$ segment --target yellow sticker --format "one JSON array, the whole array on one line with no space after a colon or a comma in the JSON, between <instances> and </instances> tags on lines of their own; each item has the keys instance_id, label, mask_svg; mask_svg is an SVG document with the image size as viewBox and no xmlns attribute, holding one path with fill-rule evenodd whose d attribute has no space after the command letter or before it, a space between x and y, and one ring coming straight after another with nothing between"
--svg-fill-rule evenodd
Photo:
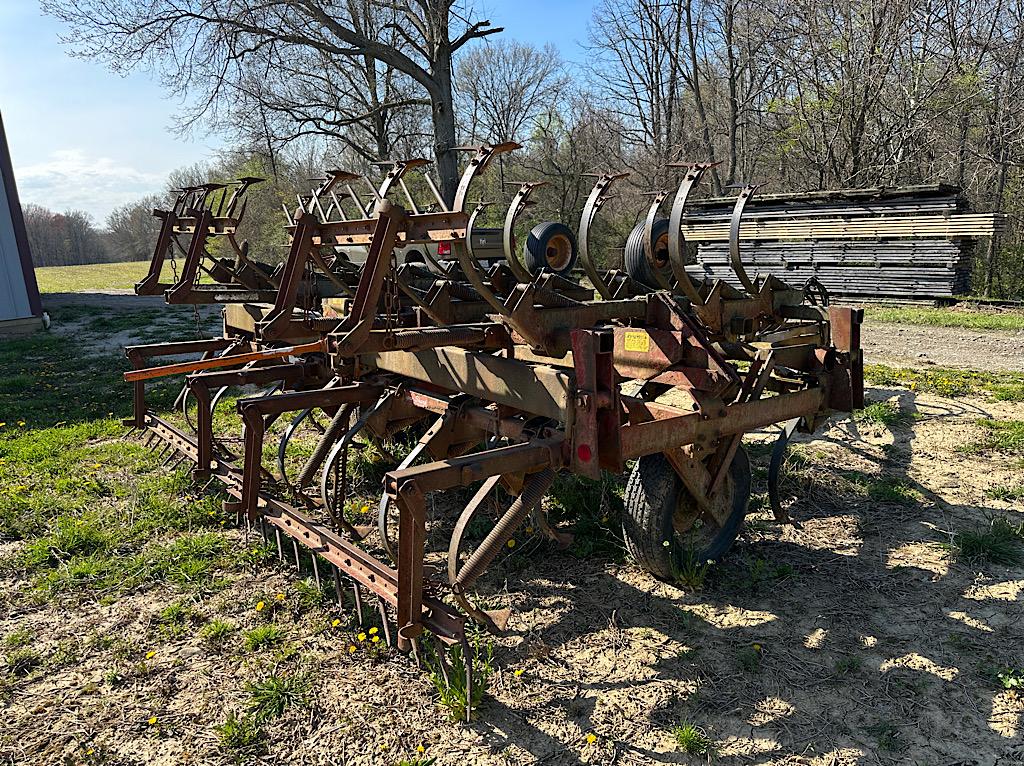
<instances>
[{"instance_id":1,"label":"yellow sticker","mask_svg":"<svg viewBox=\"0 0 1024 766\"><path fill-rule=\"evenodd\" d=\"M624 341L625 351L647 353L650 348L650 337L646 331L626 331Z\"/></svg>"}]
</instances>

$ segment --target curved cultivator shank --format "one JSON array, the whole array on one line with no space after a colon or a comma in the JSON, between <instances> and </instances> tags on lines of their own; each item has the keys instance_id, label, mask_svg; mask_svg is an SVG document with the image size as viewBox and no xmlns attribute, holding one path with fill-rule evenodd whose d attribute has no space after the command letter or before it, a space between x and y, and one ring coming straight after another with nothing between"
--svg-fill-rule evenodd
<instances>
[{"instance_id":1,"label":"curved cultivator shank","mask_svg":"<svg viewBox=\"0 0 1024 766\"><path fill-rule=\"evenodd\" d=\"M724 554L739 531L750 489L749 467L740 442L746 432L784 423L769 469L772 508L784 519L775 488L787 438L796 431L813 432L831 410L848 410L861 405L860 313L829 305L820 285L790 286L770 275L751 278L744 272L737 230L754 186L740 191L732 221L732 260L743 291L722 282L697 282L686 269L682 230L688 199L710 164L682 164L679 187L658 192L627 246L626 271L599 269L591 235L593 222L621 174L598 175L576 232L554 223L537 225L521 260L513 233L537 184L521 183L503 220L504 261L485 267L472 251L473 231L483 205L467 211L466 201L475 179L513 143L474 149L451 207L445 205L420 160L390 163L380 183L333 169L288 213L290 248L280 266L254 262L234 237L253 178L183 190L172 211L155 211L162 223L150 273L137 287L139 294L165 293L168 303L224 303L224 334L217 339L128 347L135 415L126 422L193 467L195 479L221 481L232 498L229 506L273 540L282 559L309 552L315 578L332 577L340 600L348 592L361 619L367 594L377 599L389 642L419 655L427 635L468 655L467 620L501 632L509 614L484 610L473 601L472 588L526 519L561 546L572 538L548 524L542 499L560 470L590 477L631 467L624 532L637 559L658 576L671 577L688 557L714 558ZM387 457L386 441L410 433L416 446L384 475L376 525L360 526L346 517L354 452L371 442ZM180 427L146 409L146 380L184 375L179 404L187 417ZM428 494L477 484L470 503L452 519L427 521ZM215 413L227 390L249 391L235 403L241 437L214 433ZM172 282L160 281L165 263L178 251L186 260ZM424 260L399 262L398 251L421 244ZM571 278L577 243L582 268L592 287ZM264 446L275 437L276 475L264 462ZM157 359L191 354L199 359L153 366ZM218 237L228 242L233 259L210 247ZM434 199L417 202L409 187L430 190ZM299 437L309 445L298 462L292 459ZM435 256L442 244L451 248L452 258ZM412 172L423 173L421 184L406 183ZM486 527L482 540L466 531ZM451 668L439 650L442 673ZM672 198L667 219L660 209Z\"/></svg>"}]
</instances>

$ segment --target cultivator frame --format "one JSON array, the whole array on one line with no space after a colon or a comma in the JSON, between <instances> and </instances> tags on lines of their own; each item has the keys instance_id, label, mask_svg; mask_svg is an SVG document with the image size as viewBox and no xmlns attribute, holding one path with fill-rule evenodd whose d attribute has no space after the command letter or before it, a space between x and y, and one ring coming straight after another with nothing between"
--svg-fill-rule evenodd
<instances>
[{"instance_id":1,"label":"cultivator frame","mask_svg":"<svg viewBox=\"0 0 1024 766\"><path fill-rule=\"evenodd\" d=\"M466 210L472 182L514 144L475 147L452 205L445 205L428 174L423 175L434 200L417 204L405 179L409 171L423 172L426 160L391 163L381 182L333 170L288 215L291 245L282 267L254 263L235 238L246 191L257 179L239 179L230 197L215 184L183 190L172 211L155 211L162 224L150 272L136 290L141 294L165 293L168 303L225 303L223 338L128 347L135 413L124 422L162 446L170 460L192 463L196 480L221 480L232 499L227 506L274 538L283 559L288 538L298 565L300 545L311 552L315 578L324 562L331 568L340 603L346 577L361 621L364 589L376 597L388 642L418 655L425 631L468 654L466 621L504 631L508 612L482 610L471 598L472 587L528 517L558 545L572 538L549 524L540 502L559 470L596 478L603 471L621 473L632 460L642 502L661 502L645 488L662 458L671 469L669 506L658 516L639 514L626 525L627 542L643 564L662 577L683 552L684 540L697 540L713 556L730 543L745 509L743 434L784 422L768 473L772 508L785 520L776 487L786 440L797 429L812 433L830 411L862 407L861 311L827 305L827 297L813 285L794 288L771 276L750 279L743 268L738 239L740 218L755 187L742 189L733 216L733 263L744 289L696 282L687 273L681 227L689 194L711 164L673 165L683 176L676 190L656 192L639 230L641 268L601 271L593 254L591 227L621 174L598 175L579 224L579 256L593 289L548 269L532 274L516 255L514 229L538 183L522 183L504 217L505 262L485 272L472 254L472 231L485 204ZM377 443L419 424L427 426L413 451L385 475L376 529L357 526L344 517L348 453L358 435ZM428 493L483 482L450 528L446 566L435 566L426 546ZM179 401L192 432L180 428L146 408L146 380L186 375ZM237 401L243 436L241 452L213 432L213 411L226 389L240 386L270 388ZM312 454L293 478L284 460L294 431L319 411L327 418ZM397 265L395 247L426 242L452 242L455 261ZM467 528L490 509L499 483L511 499L483 540L467 553ZM292 415L278 446L278 477L263 467L264 443L271 423ZM159 281L164 260L176 247L187 255L183 273L172 284ZM211 254L210 241L221 236L231 245L235 261ZM153 366L153 359L199 353L199 360ZM365 264L353 264L343 248L366 246ZM671 195L667 234L658 212ZM368 552L374 543L394 560L390 563ZM358 181L370 192L365 200L352 187ZM450 670L438 646L442 673ZM390 531L397 512L397 541Z\"/></svg>"}]
</instances>

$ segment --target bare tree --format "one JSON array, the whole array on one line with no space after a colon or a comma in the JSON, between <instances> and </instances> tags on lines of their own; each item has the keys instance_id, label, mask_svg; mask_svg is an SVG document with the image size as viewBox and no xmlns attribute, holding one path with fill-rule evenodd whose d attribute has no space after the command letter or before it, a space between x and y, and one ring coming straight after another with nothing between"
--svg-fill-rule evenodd
<instances>
[{"instance_id":1,"label":"bare tree","mask_svg":"<svg viewBox=\"0 0 1024 766\"><path fill-rule=\"evenodd\" d=\"M503 40L468 51L460 60L458 68L458 92L470 140L522 141L523 131L557 106L568 82L563 63L556 49L549 44L540 49L523 43Z\"/></svg>"},{"instance_id":2,"label":"bare tree","mask_svg":"<svg viewBox=\"0 0 1024 766\"><path fill-rule=\"evenodd\" d=\"M500 31L485 20L475 20L471 10L457 5L455 0L414 0L382 3L362 0L194 0L43 0L42 9L70 26L68 41L77 55L100 59L119 72L145 66L159 73L170 90L198 97L190 122L216 114L253 83L250 62L272 63L279 57L291 62L314 61L320 56L350 62L369 59L381 63L410 78L430 103L434 149L443 192L450 201L454 196L458 172L453 87L453 58L468 42Z\"/></svg>"}]
</instances>

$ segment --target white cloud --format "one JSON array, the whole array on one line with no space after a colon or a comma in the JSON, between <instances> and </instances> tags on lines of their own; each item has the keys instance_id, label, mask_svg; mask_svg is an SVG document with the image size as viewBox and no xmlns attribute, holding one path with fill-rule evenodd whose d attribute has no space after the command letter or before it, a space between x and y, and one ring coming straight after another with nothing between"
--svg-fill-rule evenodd
<instances>
[{"instance_id":1,"label":"white cloud","mask_svg":"<svg viewBox=\"0 0 1024 766\"><path fill-rule=\"evenodd\" d=\"M109 212L116 207L162 189L168 171L147 172L107 157L94 157L79 149L63 149L52 152L46 161L15 168L15 175L21 202L40 204L57 211L71 209L84 210L92 215L96 223L102 227Z\"/></svg>"}]
</instances>

